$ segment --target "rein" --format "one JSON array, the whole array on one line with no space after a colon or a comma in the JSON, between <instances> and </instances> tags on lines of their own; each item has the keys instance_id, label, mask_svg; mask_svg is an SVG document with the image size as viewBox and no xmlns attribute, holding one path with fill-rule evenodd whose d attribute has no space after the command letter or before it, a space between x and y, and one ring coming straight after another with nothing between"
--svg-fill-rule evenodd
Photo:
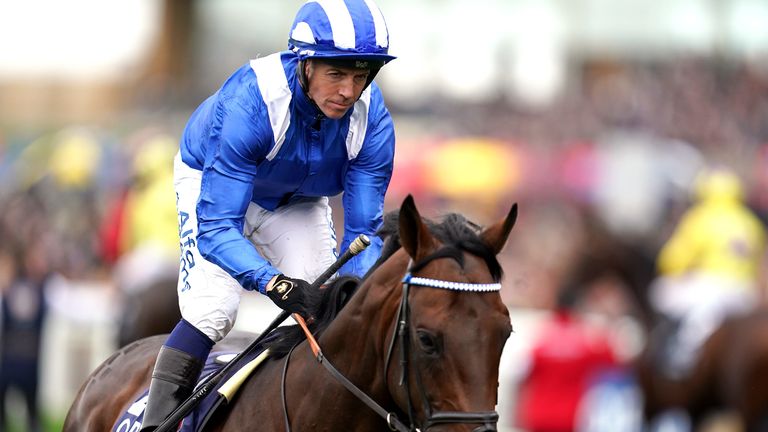
<instances>
[{"instance_id":1,"label":"rein","mask_svg":"<svg viewBox=\"0 0 768 432\"><path fill-rule=\"evenodd\" d=\"M325 367L331 375L354 395L380 416L385 419L389 427L392 431L403 432L412 432L414 429L408 427L399 420L394 412L390 412L386 410L374 400L337 370L324 355L316 340L308 328L304 319L299 314L293 314L292 316L300 326L304 332L311 349L317 361ZM285 396L285 382L290 355L298 344L291 349L286 357L286 361L283 371L281 383L285 425L288 432L291 432L287 410L287 404Z\"/></svg>"},{"instance_id":2,"label":"rein","mask_svg":"<svg viewBox=\"0 0 768 432\"><path fill-rule=\"evenodd\" d=\"M323 354L319 345L300 315L292 314L294 318L304 331L316 360L341 384L355 396L385 420L390 430L400 432L422 432L415 424L414 409L411 402L411 390L407 379L410 339L410 310L408 296L411 286L422 286L456 291L477 292L497 292L502 288L500 283L485 284L463 283L416 277L409 272L403 279L403 293L395 322L395 326L387 354L384 373L386 379L389 363L396 340L400 341L400 356L401 370L400 385L405 387L408 404L409 427L397 418L396 413L385 409L337 370ZM426 412L423 430L438 424L483 424L473 431L478 432L495 432L499 416L496 411L471 412L449 411L431 412L419 373L416 378L421 396ZM282 384L282 391L286 430L290 432L285 395L285 379L290 355L289 351L283 371Z\"/></svg>"}]
</instances>

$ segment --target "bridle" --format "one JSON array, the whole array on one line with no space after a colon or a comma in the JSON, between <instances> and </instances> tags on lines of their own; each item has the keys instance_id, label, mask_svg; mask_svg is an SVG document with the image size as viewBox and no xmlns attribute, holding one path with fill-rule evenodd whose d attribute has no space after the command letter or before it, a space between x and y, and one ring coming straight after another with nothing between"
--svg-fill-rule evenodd
<instances>
[{"instance_id":1,"label":"bridle","mask_svg":"<svg viewBox=\"0 0 768 432\"><path fill-rule=\"evenodd\" d=\"M410 358L410 336L411 330L409 296L411 286L418 286L468 292L498 292L502 288L500 283L481 284L446 281L412 276L412 272L415 267L409 265L409 269L402 281L402 295L384 366L384 375L386 380L390 361L395 345L399 340L401 372L399 384L405 388L408 409L409 427L397 418L396 413L385 409L337 370L323 354L303 320L299 319L299 323L304 330L316 358L328 371L332 376L353 394L386 421L390 430L400 432L420 432L438 424L481 424L472 432L495 432L499 416L496 411L465 412L461 411L432 411L423 386L421 376L417 371L415 377L425 414L425 420L421 428L417 426L411 398L411 390L408 378L408 369ZM287 354L282 376L282 394L286 431L290 432L285 393L285 381L289 359L293 349Z\"/></svg>"},{"instance_id":2,"label":"bridle","mask_svg":"<svg viewBox=\"0 0 768 432\"><path fill-rule=\"evenodd\" d=\"M415 424L414 408L411 401L411 390L408 377L410 354L410 338L411 332L409 295L411 287L418 286L468 292L498 292L502 286L498 283L482 284L455 282L417 277L408 272L403 279L402 297L396 318L395 325L387 353L383 376L387 377L389 365L396 342L399 340L401 373L399 381L399 385L405 388L410 427L408 431L422 431ZM496 411L469 412L457 411L432 411L424 389L421 377L417 369L415 377L419 392L425 412L423 430L439 424L481 424L473 432L489 432L497 430L496 426L499 416Z\"/></svg>"}]
</instances>

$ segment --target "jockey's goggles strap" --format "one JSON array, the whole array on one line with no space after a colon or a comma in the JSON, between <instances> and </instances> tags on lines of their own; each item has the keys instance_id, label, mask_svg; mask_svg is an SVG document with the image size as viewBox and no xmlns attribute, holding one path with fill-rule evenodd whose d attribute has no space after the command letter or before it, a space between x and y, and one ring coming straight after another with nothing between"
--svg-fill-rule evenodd
<instances>
[{"instance_id":1,"label":"jockey's goggles strap","mask_svg":"<svg viewBox=\"0 0 768 432\"><path fill-rule=\"evenodd\" d=\"M402 281L404 284L408 284L412 286L421 286L444 289L449 290L471 292L497 292L501 290L501 284L497 283L481 284L447 281L413 276L411 273L407 273Z\"/></svg>"}]
</instances>

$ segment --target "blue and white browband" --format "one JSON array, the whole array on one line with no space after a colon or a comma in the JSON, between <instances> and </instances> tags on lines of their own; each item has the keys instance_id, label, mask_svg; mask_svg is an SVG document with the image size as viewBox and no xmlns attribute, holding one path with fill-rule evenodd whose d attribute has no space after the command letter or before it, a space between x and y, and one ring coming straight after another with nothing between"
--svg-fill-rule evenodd
<instances>
[{"instance_id":1,"label":"blue and white browband","mask_svg":"<svg viewBox=\"0 0 768 432\"><path fill-rule=\"evenodd\" d=\"M484 284L457 282L418 277L414 277L409 273L407 273L401 282L414 286L421 286L444 289L457 291L478 292L489 292L500 291L501 287L501 283L494 283Z\"/></svg>"}]
</instances>

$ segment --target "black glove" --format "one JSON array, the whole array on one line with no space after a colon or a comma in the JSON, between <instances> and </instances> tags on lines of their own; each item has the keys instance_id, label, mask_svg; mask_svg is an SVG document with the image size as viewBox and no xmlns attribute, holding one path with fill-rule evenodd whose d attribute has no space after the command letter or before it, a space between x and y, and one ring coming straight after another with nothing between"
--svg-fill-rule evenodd
<instances>
[{"instance_id":1,"label":"black glove","mask_svg":"<svg viewBox=\"0 0 768 432\"><path fill-rule=\"evenodd\" d=\"M309 283L300 279L290 278L280 273L276 279L271 290L267 291L267 296L279 307L284 310L302 315L304 318L308 318L308 312L305 304L307 295L307 291L309 287Z\"/></svg>"}]
</instances>

